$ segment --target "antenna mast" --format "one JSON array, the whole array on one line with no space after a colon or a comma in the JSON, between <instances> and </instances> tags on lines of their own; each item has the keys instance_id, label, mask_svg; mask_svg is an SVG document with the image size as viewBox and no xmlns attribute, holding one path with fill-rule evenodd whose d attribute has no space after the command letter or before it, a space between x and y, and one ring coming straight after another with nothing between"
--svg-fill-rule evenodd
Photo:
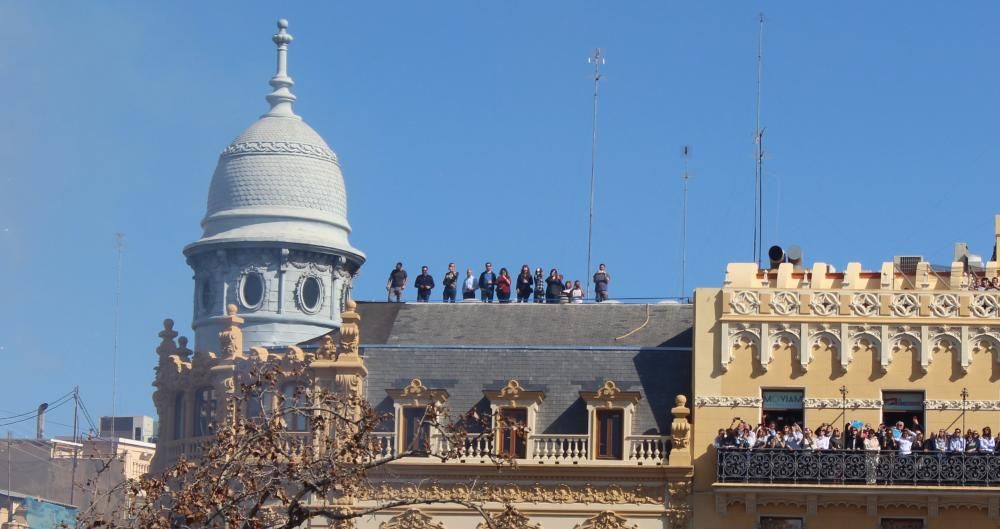
<instances>
[{"instance_id":1,"label":"antenna mast","mask_svg":"<svg viewBox=\"0 0 1000 529\"><path fill-rule=\"evenodd\" d=\"M112 432L112 439L117 438L114 434L114 419L116 412L117 366L119 343L119 326L120 314L123 254L125 243L125 234L118 231L115 235L115 246L117 254L117 272L115 294L114 323L114 339L112 355L112 397L111 410L112 424L111 428Z\"/></svg>"},{"instance_id":2,"label":"antenna mast","mask_svg":"<svg viewBox=\"0 0 1000 529\"><path fill-rule=\"evenodd\" d=\"M686 298L686 249L687 227L687 200L689 175L688 170L688 164L690 153L690 146L684 145L682 148L682 153L684 168L682 177L683 183L682 231L682 249L681 280L681 296Z\"/></svg>"},{"instance_id":3,"label":"antenna mast","mask_svg":"<svg viewBox=\"0 0 1000 529\"><path fill-rule=\"evenodd\" d=\"M593 56L588 58L588 63L595 65L593 77L594 81L593 112L592 117L592 146L591 169L588 222L587 262L585 270L586 282L586 293L590 292L590 277L592 250L593 215L595 196L596 162L597 125L599 86L601 78L600 67L606 62L602 51L600 48L596 48Z\"/></svg>"},{"instance_id":4,"label":"antenna mast","mask_svg":"<svg viewBox=\"0 0 1000 529\"><path fill-rule=\"evenodd\" d=\"M760 12L759 21L756 91L755 126L754 140L755 146L755 200L754 223L754 262L760 265L763 254L763 137L764 132L761 126L761 101L763 34L765 17Z\"/></svg>"}]
</instances>

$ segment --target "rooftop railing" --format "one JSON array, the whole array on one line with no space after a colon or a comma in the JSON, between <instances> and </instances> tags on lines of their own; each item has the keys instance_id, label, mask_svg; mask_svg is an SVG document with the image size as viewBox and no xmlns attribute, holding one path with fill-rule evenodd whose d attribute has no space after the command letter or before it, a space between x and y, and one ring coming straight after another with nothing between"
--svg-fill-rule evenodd
<instances>
[{"instance_id":1,"label":"rooftop railing","mask_svg":"<svg viewBox=\"0 0 1000 529\"><path fill-rule=\"evenodd\" d=\"M837 484L915 486L1000 486L1000 454L984 453L914 452L905 456L896 452L852 450L823 450L819 451L774 449L717 449L717 483L746 483L814 485Z\"/></svg>"}]
</instances>

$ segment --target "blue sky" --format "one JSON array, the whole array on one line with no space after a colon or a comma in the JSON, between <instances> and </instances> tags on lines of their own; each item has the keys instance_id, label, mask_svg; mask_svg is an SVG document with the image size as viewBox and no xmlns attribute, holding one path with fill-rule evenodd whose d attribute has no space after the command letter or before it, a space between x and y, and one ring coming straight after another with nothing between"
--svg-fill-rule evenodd
<instances>
[{"instance_id":1,"label":"blue sky","mask_svg":"<svg viewBox=\"0 0 1000 529\"><path fill-rule=\"evenodd\" d=\"M183 333L190 328L192 281L180 249L198 237L210 178L219 152L266 108L267 81L273 72L275 18L289 18L296 109L339 154L346 179L353 244L370 257L356 283L357 299L379 299L391 264L401 259L412 272L425 263L439 276L449 260L478 270L486 259L502 266L558 267L572 278L585 278L592 86L586 57L599 45L607 56L601 99L593 261L608 263L615 297L660 297L680 294L681 145L691 144L688 286L720 286L727 262L752 259L754 78L758 11L766 13L763 120L766 130L766 244L800 244L808 261L825 261L841 269L851 260L873 269L896 254L920 254L938 264L950 261L954 241L968 241L974 252L989 256L998 201L1000 78L998 67L1000 5L993 2L933 3L842 2L822 5L780 2L360 2L356 3L168 2L55 3L22 1L0 3L0 75L0 286L1 417L30 409L79 385L92 415L110 413L116 231L126 233L116 409L121 414L151 414L152 371L161 319L172 316ZM51 414L49 433L67 433L70 408L66 405ZM9 427L17 436L33 432L29 422Z\"/></svg>"}]
</instances>

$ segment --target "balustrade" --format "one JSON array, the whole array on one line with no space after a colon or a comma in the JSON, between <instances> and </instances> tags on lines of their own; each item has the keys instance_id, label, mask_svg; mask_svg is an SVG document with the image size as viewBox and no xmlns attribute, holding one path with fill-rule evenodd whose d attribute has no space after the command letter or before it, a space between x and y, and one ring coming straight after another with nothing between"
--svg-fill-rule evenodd
<instances>
[{"instance_id":1,"label":"balustrade","mask_svg":"<svg viewBox=\"0 0 1000 529\"><path fill-rule=\"evenodd\" d=\"M560 462L564 461L574 463L588 459L589 436L585 434L579 435L551 435L544 434L530 436L529 440L533 443L533 455L532 459L545 462Z\"/></svg>"},{"instance_id":2,"label":"balustrade","mask_svg":"<svg viewBox=\"0 0 1000 529\"><path fill-rule=\"evenodd\" d=\"M635 435L627 438L627 461L642 464L661 464L667 461L670 440L670 436L644 435Z\"/></svg>"}]
</instances>

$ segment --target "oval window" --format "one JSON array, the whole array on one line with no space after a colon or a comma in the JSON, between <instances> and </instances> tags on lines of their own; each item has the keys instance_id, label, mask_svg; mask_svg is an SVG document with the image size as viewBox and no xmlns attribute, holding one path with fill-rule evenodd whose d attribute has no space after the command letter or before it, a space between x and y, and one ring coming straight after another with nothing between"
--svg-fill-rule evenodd
<instances>
[{"instance_id":1,"label":"oval window","mask_svg":"<svg viewBox=\"0 0 1000 529\"><path fill-rule=\"evenodd\" d=\"M263 299L263 292L264 288L262 275L258 273L248 273L244 278L242 283L241 294L243 304L248 308L257 308L261 303Z\"/></svg>"},{"instance_id":2,"label":"oval window","mask_svg":"<svg viewBox=\"0 0 1000 529\"><path fill-rule=\"evenodd\" d=\"M303 282L301 289L302 303L305 310L309 312L315 312L320 308L321 298L321 285L319 279L315 277L307 277Z\"/></svg>"}]
</instances>

